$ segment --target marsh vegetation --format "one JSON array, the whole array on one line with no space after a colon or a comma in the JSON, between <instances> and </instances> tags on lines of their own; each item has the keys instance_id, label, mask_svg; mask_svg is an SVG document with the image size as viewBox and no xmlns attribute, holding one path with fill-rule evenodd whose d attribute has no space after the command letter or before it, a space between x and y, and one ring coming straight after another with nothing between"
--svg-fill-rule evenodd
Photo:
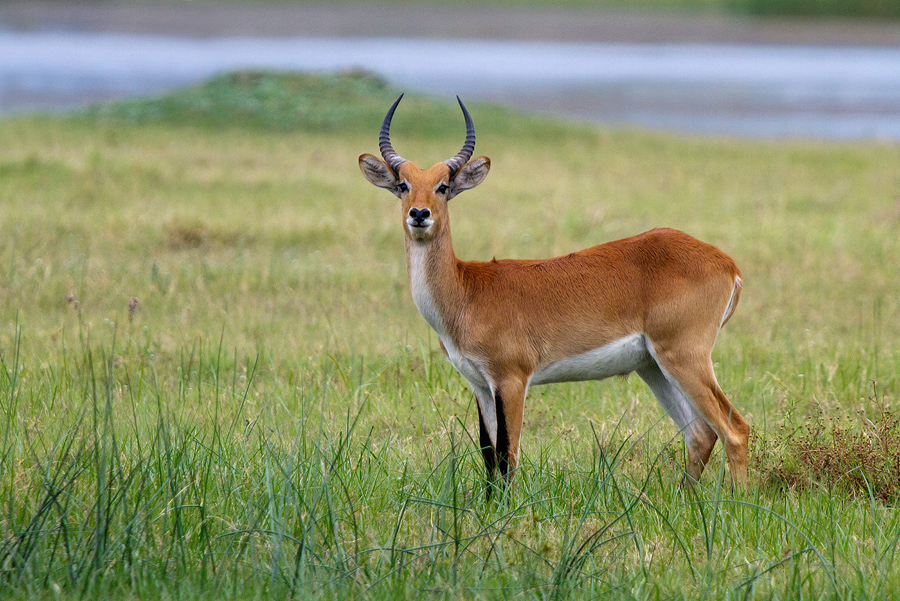
<instances>
[{"instance_id":1,"label":"marsh vegetation","mask_svg":"<svg viewBox=\"0 0 900 601\"><path fill-rule=\"evenodd\" d=\"M718 450L701 486L680 488L684 453L679 435L638 377L535 388L527 400L521 471L515 489L485 504L475 403L408 297L398 203L365 182L356 166L358 154L377 150L377 127L396 92L373 77L240 74L164 98L135 101L64 117L21 117L0 122L0 593L3 598L107 596L113 598L514 598L891 598L900 589L897 412L900 365L900 240L900 146L888 144L834 144L703 139L555 122L491 106L469 105L479 127L478 152L492 157L493 171L481 187L451 201L456 254L471 259L547 257L664 225L678 228L720 247L736 259L744 274L744 294L713 355L720 384L754 428L752 476L748 489L732 493ZM407 96L391 137L417 163L440 160L458 147L462 127L453 101Z\"/></svg>"}]
</instances>

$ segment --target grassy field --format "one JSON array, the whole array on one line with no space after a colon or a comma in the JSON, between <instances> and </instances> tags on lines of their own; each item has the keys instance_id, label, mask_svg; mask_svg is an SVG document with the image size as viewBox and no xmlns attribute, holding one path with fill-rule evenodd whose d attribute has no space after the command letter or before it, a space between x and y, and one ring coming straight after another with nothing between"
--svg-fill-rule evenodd
<instances>
[{"instance_id":1,"label":"grassy field","mask_svg":"<svg viewBox=\"0 0 900 601\"><path fill-rule=\"evenodd\" d=\"M900 146L884 143L837 144L706 139L559 123L472 102L480 153L492 157L493 169L483 186L451 201L456 253L466 259L549 257L665 224L716 244L735 258L744 273L744 294L714 353L720 384L754 427L751 482L746 491L730 491L718 451L699 488L680 488L684 447L674 427L638 378L533 388L526 409L522 470L514 490L485 504L474 401L410 301L398 202L365 182L356 165L359 153L377 151L377 128L396 91L366 76L325 77L240 75L162 99L127 103L66 117L22 117L0 121L0 595L4 599L97 597L147 599L347 598L900 599L900 427L897 423L900 321ZM411 96L397 114L392 138L398 151L422 165L444 159L460 146L464 128L453 101Z\"/></svg>"}]
</instances>

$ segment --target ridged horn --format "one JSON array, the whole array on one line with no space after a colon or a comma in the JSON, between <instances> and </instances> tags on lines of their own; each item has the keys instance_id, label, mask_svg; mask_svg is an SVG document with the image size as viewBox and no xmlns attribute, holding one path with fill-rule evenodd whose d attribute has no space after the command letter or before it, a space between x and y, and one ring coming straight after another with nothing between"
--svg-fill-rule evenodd
<instances>
[{"instance_id":1,"label":"ridged horn","mask_svg":"<svg viewBox=\"0 0 900 601\"><path fill-rule=\"evenodd\" d=\"M457 96L458 102L462 110L465 119L466 127L466 137L465 142L460 152L452 158L443 162L450 168L450 177L452 178L460 168L470 160L474 151L475 143L475 134L474 125L470 115L460 98Z\"/></svg>"},{"instance_id":2,"label":"ridged horn","mask_svg":"<svg viewBox=\"0 0 900 601\"><path fill-rule=\"evenodd\" d=\"M393 104L387 113L380 131L379 140L379 147L382 155L386 163L396 175L401 164L408 161L396 153L391 145L389 133L391 123L394 113L404 94L401 94Z\"/></svg>"}]
</instances>

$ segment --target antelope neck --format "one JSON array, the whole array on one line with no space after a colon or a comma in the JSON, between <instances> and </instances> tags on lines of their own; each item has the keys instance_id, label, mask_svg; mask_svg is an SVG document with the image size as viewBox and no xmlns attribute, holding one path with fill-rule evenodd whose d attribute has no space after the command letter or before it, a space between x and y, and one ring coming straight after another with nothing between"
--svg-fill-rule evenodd
<instances>
[{"instance_id":1,"label":"antelope neck","mask_svg":"<svg viewBox=\"0 0 900 601\"><path fill-rule=\"evenodd\" d=\"M416 307L432 328L438 333L442 340L453 337L450 330L454 330L459 316L455 314L452 308L460 306L456 301L462 294L462 287L459 279L458 260L454 253L448 231L429 240L419 241L406 238L406 248L407 264L412 296Z\"/></svg>"}]
</instances>

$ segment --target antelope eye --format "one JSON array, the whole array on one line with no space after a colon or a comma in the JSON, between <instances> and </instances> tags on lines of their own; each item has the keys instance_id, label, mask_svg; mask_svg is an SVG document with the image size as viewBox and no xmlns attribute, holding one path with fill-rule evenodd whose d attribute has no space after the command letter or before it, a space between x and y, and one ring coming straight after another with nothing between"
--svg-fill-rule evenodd
<instances>
[{"instance_id":1,"label":"antelope eye","mask_svg":"<svg viewBox=\"0 0 900 601\"><path fill-rule=\"evenodd\" d=\"M402 193L408 192L409 191L409 187L407 183L405 182L400 182L398 186L399 191Z\"/></svg>"},{"instance_id":2,"label":"antelope eye","mask_svg":"<svg viewBox=\"0 0 900 601\"><path fill-rule=\"evenodd\" d=\"M437 193L443 194L447 192L449 190L449 186L447 184L443 183L436 189Z\"/></svg>"}]
</instances>

